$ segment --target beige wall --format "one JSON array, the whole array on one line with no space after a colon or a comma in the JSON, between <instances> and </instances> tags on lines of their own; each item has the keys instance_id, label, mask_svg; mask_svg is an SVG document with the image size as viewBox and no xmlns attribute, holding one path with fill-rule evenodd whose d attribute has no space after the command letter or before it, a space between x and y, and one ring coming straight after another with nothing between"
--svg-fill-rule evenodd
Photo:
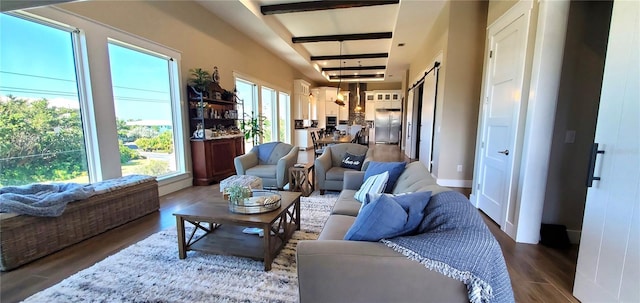
<instances>
[{"instance_id":1,"label":"beige wall","mask_svg":"<svg viewBox=\"0 0 640 303\"><path fill-rule=\"evenodd\" d=\"M494 22L514 5L520 1L516 0L490 0L489 2L487 16L487 25L490 25Z\"/></svg>"},{"instance_id":2,"label":"beige wall","mask_svg":"<svg viewBox=\"0 0 640 303\"><path fill-rule=\"evenodd\" d=\"M594 137L604 65L612 2L571 2L562 71L550 158L544 209L542 222L566 225L569 230L581 230L587 188L585 184L590 147ZM565 135L568 130L576 131L575 143L565 143Z\"/></svg>"},{"instance_id":3,"label":"beige wall","mask_svg":"<svg viewBox=\"0 0 640 303\"><path fill-rule=\"evenodd\" d=\"M410 67L410 83L421 76L425 70L432 66L434 58L442 51L443 57L439 78L436 111L436 126L434 133L433 173L438 179L455 180L471 180L473 176L474 150L476 137L478 112L482 77L482 71L487 10L488 3L484 1L453 1L446 4L435 24L418 56L414 59ZM463 172L457 172L457 165L463 165Z\"/></svg>"}]
</instances>

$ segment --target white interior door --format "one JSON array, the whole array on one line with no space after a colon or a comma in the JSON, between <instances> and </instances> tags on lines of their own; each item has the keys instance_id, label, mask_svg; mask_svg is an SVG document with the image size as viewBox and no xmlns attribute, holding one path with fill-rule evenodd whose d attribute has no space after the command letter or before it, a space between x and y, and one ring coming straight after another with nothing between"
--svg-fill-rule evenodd
<instances>
[{"instance_id":1,"label":"white interior door","mask_svg":"<svg viewBox=\"0 0 640 303\"><path fill-rule=\"evenodd\" d=\"M419 150L419 161L422 162L431 172L432 147L435 115L436 95L436 82L438 69L437 68L425 77L423 85L422 107L421 110Z\"/></svg>"},{"instance_id":2,"label":"white interior door","mask_svg":"<svg viewBox=\"0 0 640 303\"><path fill-rule=\"evenodd\" d=\"M640 1L615 1L613 10L596 131L595 141L605 153L597 155L594 175L601 178L588 189L573 295L583 302L640 302L640 139L640 76L640 42L639 37Z\"/></svg>"},{"instance_id":3,"label":"white interior door","mask_svg":"<svg viewBox=\"0 0 640 303\"><path fill-rule=\"evenodd\" d=\"M527 35L525 15L521 15L511 22L497 23L489 28L489 58L484 81L485 85L484 103L482 109L483 116L480 172L478 186L478 206L500 226L504 225L506 217L506 209L510 200L510 190L513 178L514 151L518 117L520 111Z\"/></svg>"},{"instance_id":4,"label":"white interior door","mask_svg":"<svg viewBox=\"0 0 640 303\"><path fill-rule=\"evenodd\" d=\"M414 95L413 90L409 90L407 101L406 118L406 130L404 144L405 142L405 154L408 158L413 159L415 158L415 152L413 139L415 135L413 128L414 124L415 124L413 116L414 112L414 102L413 97Z\"/></svg>"}]
</instances>

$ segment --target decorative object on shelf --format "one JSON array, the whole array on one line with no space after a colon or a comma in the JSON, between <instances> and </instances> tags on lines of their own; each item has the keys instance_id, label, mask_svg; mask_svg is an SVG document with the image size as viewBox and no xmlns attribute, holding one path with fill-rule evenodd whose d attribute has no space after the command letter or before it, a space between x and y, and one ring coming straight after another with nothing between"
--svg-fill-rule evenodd
<instances>
[{"instance_id":1,"label":"decorative object on shelf","mask_svg":"<svg viewBox=\"0 0 640 303\"><path fill-rule=\"evenodd\" d=\"M189 79L189 84L196 90L204 95L208 94L207 90L210 83L211 83L210 76L208 72L200 68L197 68L189 70L191 74L191 79Z\"/></svg>"},{"instance_id":2,"label":"decorative object on shelf","mask_svg":"<svg viewBox=\"0 0 640 303\"><path fill-rule=\"evenodd\" d=\"M221 99L227 101L233 101L234 93L230 91L226 90L223 90L222 94L221 92Z\"/></svg>"},{"instance_id":3,"label":"decorative object on shelf","mask_svg":"<svg viewBox=\"0 0 640 303\"><path fill-rule=\"evenodd\" d=\"M220 83L220 79L219 72L217 66L214 66L213 73L212 72L212 77L213 83L219 84Z\"/></svg>"},{"instance_id":4,"label":"decorative object on shelf","mask_svg":"<svg viewBox=\"0 0 640 303\"><path fill-rule=\"evenodd\" d=\"M245 135L246 140L252 139L254 146L258 144L260 139L263 135L263 127L266 121L266 117L262 115L255 115L252 110L251 115L245 114L245 119L241 123L241 127Z\"/></svg>"}]
</instances>

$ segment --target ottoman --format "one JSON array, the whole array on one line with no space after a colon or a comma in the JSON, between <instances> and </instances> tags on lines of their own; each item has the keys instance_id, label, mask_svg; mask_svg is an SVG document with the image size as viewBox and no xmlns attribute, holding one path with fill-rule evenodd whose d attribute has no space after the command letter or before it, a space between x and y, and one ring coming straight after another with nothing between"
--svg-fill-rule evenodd
<instances>
[{"instance_id":1,"label":"ottoman","mask_svg":"<svg viewBox=\"0 0 640 303\"><path fill-rule=\"evenodd\" d=\"M233 175L225 179L220 182L220 192L224 192L224 188L234 185L246 186L252 189L263 189L262 183L262 179L258 177L249 175Z\"/></svg>"}]
</instances>

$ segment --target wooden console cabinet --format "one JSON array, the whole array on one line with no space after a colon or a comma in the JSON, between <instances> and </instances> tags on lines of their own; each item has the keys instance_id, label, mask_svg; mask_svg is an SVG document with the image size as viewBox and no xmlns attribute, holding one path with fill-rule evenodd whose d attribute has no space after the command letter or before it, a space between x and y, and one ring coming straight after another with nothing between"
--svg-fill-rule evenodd
<instances>
[{"instance_id":1,"label":"wooden console cabinet","mask_svg":"<svg viewBox=\"0 0 640 303\"><path fill-rule=\"evenodd\" d=\"M212 139L207 140L195 139L191 139L191 150L193 166L193 185L197 186L202 185L209 185L214 182L218 182L235 173L234 157L244 154L244 137L238 136L239 137Z\"/></svg>"}]
</instances>

